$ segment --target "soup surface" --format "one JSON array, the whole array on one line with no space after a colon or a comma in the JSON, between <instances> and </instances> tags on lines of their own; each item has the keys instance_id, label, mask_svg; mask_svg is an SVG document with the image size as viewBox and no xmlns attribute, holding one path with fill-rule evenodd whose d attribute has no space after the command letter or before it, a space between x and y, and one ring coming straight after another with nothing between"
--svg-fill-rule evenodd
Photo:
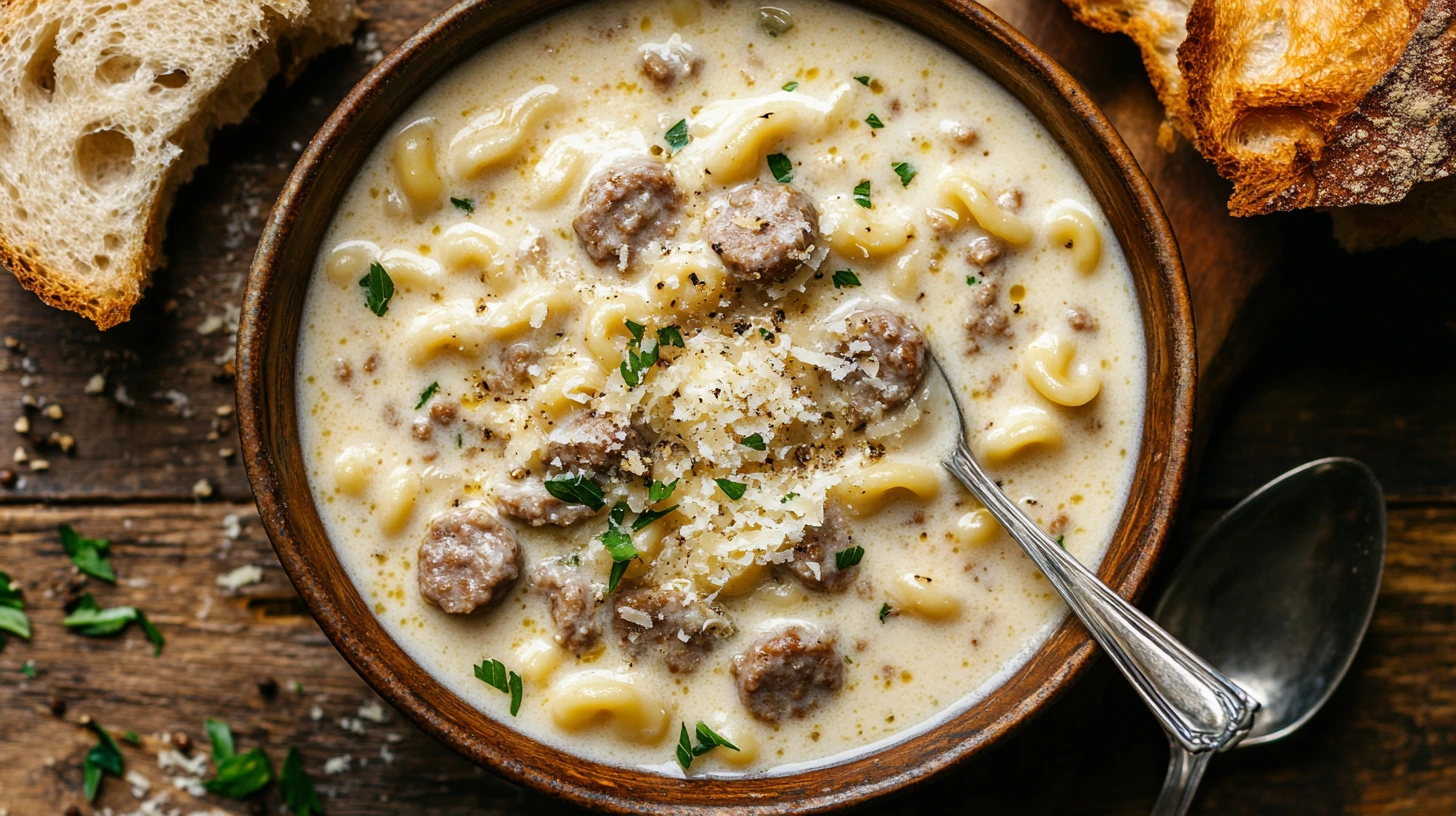
<instances>
[{"instance_id":1,"label":"soup surface","mask_svg":"<svg viewBox=\"0 0 1456 816\"><path fill-rule=\"evenodd\" d=\"M375 150L341 204L313 273L298 356L299 429L312 489L341 561L387 631L425 669L471 704L531 736L593 760L683 774L774 773L826 762L921 729L985 696L1042 643L1066 612L1047 582L984 510L938 466L954 442L955 411L927 353L932 348L965 410L972 448L1012 498L1083 563L1098 563L1120 518L1140 440L1145 370L1138 306L1127 266L1088 187L1044 128L1005 89L921 35L852 8L805 0L776 6L675 1L596 3L551 17L482 51L426 91Z\"/></svg>"}]
</instances>

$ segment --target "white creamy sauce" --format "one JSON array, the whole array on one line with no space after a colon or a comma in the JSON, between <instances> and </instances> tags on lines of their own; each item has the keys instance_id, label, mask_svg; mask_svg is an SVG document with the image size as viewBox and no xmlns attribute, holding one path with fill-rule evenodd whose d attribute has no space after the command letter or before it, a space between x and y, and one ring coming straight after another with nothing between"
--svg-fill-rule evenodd
<instances>
[{"instance_id":1,"label":"white creamy sauce","mask_svg":"<svg viewBox=\"0 0 1456 816\"><path fill-rule=\"evenodd\" d=\"M793 27L770 37L754 4L674 2L596 3L553 16L481 51L423 94L369 159L339 208L312 277L298 354L300 433L312 489L341 562L387 631L427 671L468 702L526 734L588 758L676 775L678 725L702 722L743 749L717 748L694 760L690 774L775 773L822 763L906 736L968 706L1006 679L1063 619L1065 608L1031 562L937 464L953 440L953 412L932 375L911 401L864 419L845 416L844 393L891 382L893 362L846 333L866 308L898 313L925 335L961 396L974 450L1024 510L1089 567L1100 560L1124 508L1141 432L1145 363L1138 305L1124 257L1089 189L1041 124L1005 90L943 48L883 18L818 1L783 2ZM520 576L493 605L455 615L425 601L419 583L420 548L432 520L461 506L495 514L501 493L562 475L545 448L572 440L573 421L591 411L621 420L655 447L625 456L617 473L591 473L607 508L625 501L624 526L650 507L680 509L630 536L641 553L609 594L608 508L567 527L502 520L521 547ZM730 284L707 229L731 189L754 180L776 186L770 155L788 158L793 186L813 201L821 229L786 282ZM671 234L593 262L572 224L595 174L630 160L661 163L682 194ZM758 720L741 701L732 659L791 621L832 641L840 681L801 717ZM553 557L567 557L592 586L601 641L578 655L565 647L532 571ZM671 623L622 601L644 585L683 590L708 616L670 636L708 645L694 669L673 673L651 649L634 658L626 647ZM821 592L787 569L802 536L826 523L826 504L863 555L844 592ZM655 349L666 363L622 373L631 335L626 320L645 327L633 351L650 355L661 328L677 327L685 346ZM487 658L522 676L521 708L473 673ZM386 310L366 303L371 262L384 267L394 287ZM517 342L530 351L513 386L501 370L501 350ZM687 74L662 88L643 73L644 56ZM647 485L676 481L671 497L651 505ZM669 132L683 119L689 143L672 153ZM868 179L870 209L855 203L855 189ZM742 215L733 224L750 232L764 226ZM714 479L743 487L736 501Z\"/></svg>"}]
</instances>

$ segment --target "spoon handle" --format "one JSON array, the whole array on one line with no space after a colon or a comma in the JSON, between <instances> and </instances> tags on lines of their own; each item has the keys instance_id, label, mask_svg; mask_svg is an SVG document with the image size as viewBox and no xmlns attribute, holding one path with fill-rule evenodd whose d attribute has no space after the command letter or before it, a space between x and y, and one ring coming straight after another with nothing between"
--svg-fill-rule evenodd
<instances>
[{"instance_id":1,"label":"spoon handle","mask_svg":"<svg viewBox=\"0 0 1456 816\"><path fill-rule=\"evenodd\" d=\"M977 497L1030 556L1097 641L1105 649L1167 731L1187 751L1198 754L1233 746L1247 733L1259 704L1249 695L1106 586L1031 521L977 464L963 437L946 467Z\"/></svg>"},{"instance_id":2,"label":"spoon handle","mask_svg":"<svg viewBox=\"0 0 1456 816\"><path fill-rule=\"evenodd\" d=\"M1170 736L1170 762L1163 786L1151 812L1151 816L1184 816L1188 811L1212 755L1211 751L1195 754L1188 751L1177 741Z\"/></svg>"}]
</instances>

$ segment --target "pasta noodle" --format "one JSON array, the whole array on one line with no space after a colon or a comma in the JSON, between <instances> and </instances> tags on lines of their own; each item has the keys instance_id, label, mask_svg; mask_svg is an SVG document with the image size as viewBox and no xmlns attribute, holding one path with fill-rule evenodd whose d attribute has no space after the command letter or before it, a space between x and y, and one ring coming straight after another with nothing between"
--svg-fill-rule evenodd
<instances>
[{"instance_id":1,"label":"pasta noodle","mask_svg":"<svg viewBox=\"0 0 1456 816\"><path fill-rule=\"evenodd\" d=\"M1027 406L1020 406L1010 410L1004 420L980 436L981 455L988 465L1000 466L1031 445L1061 446L1063 438L1060 428L1047 412L1039 408Z\"/></svg>"},{"instance_id":2,"label":"pasta noodle","mask_svg":"<svg viewBox=\"0 0 1456 816\"><path fill-rule=\"evenodd\" d=\"M1050 209L1047 216L1048 238L1050 243L1070 250L1075 267L1083 274L1089 274L1095 270L1101 260L1101 236L1090 215L1071 203L1063 202Z\"/></svg>"},{"instance_id":3,"label":"pasta noodle","mask_svg":"<svg viewBox=\"0 0 1456 816\"><path fill-rule=\"evenodd\" d=\"M540 329L552 315L570 310L577 302L573 288L551 284L531 284L523 287L504 300L495 303L488 309L481 325L488 338L497 340L514 336L528 329Z\"/></svg>"},{"instance_id":4,"label":"pasta noodle","mask_svg":"<svg viewBox=\"0 0 1456 816\"><path fill-rule=\"evenodd\" d=\"M561 649L548 639L534 638L523 643L515 652L515 665L519 666L519 673L524 681L533 686L541 686L547 683L562 661L563 655Z\"/></svg>"},{"instance_id":5,"label":"pasta noodle","mask_svg":"<svg viewBox=\"0 0 1456 816\"><path fill-rule=\"evenodd\" d=\"M455 176L469 179L490 168L513 157L520 149L530 132L542 118L559 107L561 100L558 88L550 84L539 86L517 98L509 107L492 110L475 120L452 139L449 150Z\"/></svg>"},{"instance_id":6,"label":"pasta noodle","mask_svg":"<svg viewBox=\"0 0 1456 816\"><path fill-rule=\"evenodd\" d=\"M368 273L370 264L379 258L380 248L372 242L356 240L350 240L336 245L329 255L325 268L328 278L337 285L345 287L356 287L358 281Z\"/></svg>"},{"instance_id":7,"label":"pasta noodle","mask_svg":"<svg viewBox=\"0 0 1456 816\"><path fill-rule=\"evenodd\" d=\"M1000 529L994 518L988 510L981 508L964 514L956 521L955 534L957 539L963 543L971 545L980 545L985 544L992 540Z\"/></svg>"},{"instance_id":8,"label":"pasta noodle","mask_svg":"<svg viewBox=\"0 0 1456 816\"><path fill-rule=\"evenodd\" d=\"M441 267L438 262L415 253L404 250L395 249L387 251L380 256L379 263L385 268L397 289L405 292L418 291L434 291L441 283Z\"/></svg>"},{"instance_id":9,"label":"pasta noodle","mask_svg":"<svg viewBox=\"0 0 1456 816\"><path fill-rule=\"evenodd\" d=\"M829 242L832 249L850 259L869 259L882 257L904 248L914 234L914 227L906 216L893 207L882 206L867 210L845 196L836 196L825 203L824 228L829 234Z\"/></svg>"},{"instance_id":10,"label":"pasta noodle","mask_svg":"<svg viewBox=\"0 0 1456 816\"><path fill-rule=\"evenodd\" d=\"M467 222L463 222L446 230L440 241L440 251L441 261L453 274L470 270L479 270L497 280L501 279L498 273L504 268L502 244L500 237L489 229Z\"/></svg>"},{"instance_id":11,"label":"pasta noodle","mask_svg":"<svg viewBox=\"0 0 1456 816\"><path fill-rule=\"evenodd\" d=\"M1047 331L1026 347L1022 357L1022 369L1028 382L1046 399L1063 406L1074 407L1085 405L1097 396L1101 385L1101 374L1082 363L1072 366L1072 359L1076 351L1075 342Z\"/></svg>"},{"instance_id":12,"label":"pasta noodle","mask_svg":"<svg viewBox=\"0 0 1456 816\"><path fill-rule=\"evenodd\" d=\"M606 722L622 740L655 745L668 731L669 713L663 702L632 679L630 675L600 671L588 671L569 676L552 685L549 691L551 716L556 726L569 731L579 731Z\"/></svg>"},{"instance_id":13,"label":"pasta noodle","mask_svg":"<svg viewBox=\"0 0 1456 816\"><path fill-rule=\"evenodd\" d=\"M895 600L894 608L898 611L932 621L942 621L960 614L962 607L961 600L952 593L936 585L932 577L914 573L906 573L891 585L890 592Z\"/></svg>"},{"instance_id":14,"label":"pasta noodle","mask_svg":"<svg viewBox=\"0 0 1456 816\"><path fill-rule=\"evenodd\" d=\"M853 515L862 517L877 512L893 497L907 493L919 501L928 501L939 495L941 484L939 472L931 468L907 462L882 461L859 470L851 479L838 483L832 493L842 500Z\"/></svg>"},{"instance_id":15,"label":"pasta noodle","mask_svg":"<svg viewBox=\"0 0 1456 816\"><path fill-rule=\"evenodd\" d=\"M393 469L382 487L383 493L376 501L376 517L381 530L387 534L396 534L404 528L413 513L419 490L419 478L410 467L402 465Z\"/></svg>"},{"instance_id":16,"label":"pasta noodle","mask_svg":"<svg viewBox=\"0 0 1456 816\"><path fill-rule=\"evenodd\" d=\"M995 204L981 183L963 172L949 169L943 173L940 182L941 197L946 204L957 208L957 213L965 210L988 233L1015 246L1023 246L1031 242L1033 235L1031 228L1020 218L1003 210Z\"/></svg>"},{"instance_id":17,"label":"pasta noodle","mask_svg":"<svg viewBox=\"0 0 1456 816\"><path fill-rule=\"evenodd\" d=\"M417 219L441 206L444 183L437 166L435 143L435 122L425 119L410 124L395 137L393 158L396 180Z\"/></svg>"},{"instance_id":18,"label":"pasta noodle","mask_svg":"<svg viewBox=\"0 0 1456 816\"><path fill-rule=\"evenodd\" d=\"M840 85L827 100L817 99L805 93L775 92L764 96L715 102L705 107L693 120L690 129L695 141L684 153L698 160L715 183L730 184L757 174L771 145L791 135L801 139L823 130L838 101L847 95L850 85Z\"/></svg>"}]
</instances>

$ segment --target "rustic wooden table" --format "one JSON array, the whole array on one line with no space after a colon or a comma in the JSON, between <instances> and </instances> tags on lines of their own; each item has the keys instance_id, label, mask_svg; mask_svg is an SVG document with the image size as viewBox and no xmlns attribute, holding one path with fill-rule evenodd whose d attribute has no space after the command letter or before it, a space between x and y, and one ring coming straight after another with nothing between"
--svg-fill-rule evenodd
<instances>
[{"instance_id":1,"label":"rustic wooden table","mask_svg":"<svg viewBox=\"0 0 1456 816\"><path fill-rule=\"evenodd\" d=\"M242 747L264 746L278 765L288 745L298 746L331 814L545 813L571 810L507 784L446 751L378 700L334 651L298 601L260 529L236 450L229 360L246 268L268 210L305 141L372 62L445 4L444 0L377 0L356 48L326 55L291 87L274 87L245 124L219 134L209 166L184 190L170 223L169 264L130 323L103 335L78 318L52 311L0 275L0 333L20 344L0 352L0 422L9 429L27 399L63 407L61 421L30 410L30 433L8 446L49 461L48 471L17 464L18 484L0 488L0 567L23 584L35 633L30 643L13 638L0 656L0 815L58 814L81 807L82 757L95 738L78 724L84 716L141 735L140 746L122 746L128 767L151 782L143 800L165 795L180 811L277 812L277 791L246 803L188 795L157 764L169 733L200 737L204 717L227 719ZM1320 716L1285 745L1236 753L1215 763L1194 813L1448 814L1456 811L1456 342L1456 247L1448 243L1351 257L1338 253L1320 214L1236 223L1216 212L1223 189L1185 145L1171 158L1152 151L1155 106L1130 43L1081 29L1052 0L1004 0L991 4L1066 63L1113 118L1163 193L1188 259L1205 355L1204 459L1163 571L1193 536L1245 493L1294 464L1325 455L1351 455L1369 462L1387 488L1391 539L1384 585L1370 635L1345 684ZM1146 813L1161 780L1166 748L1156 724L1104 663L1055 708L992 755L875 812L930 806L944 812ZM62 606L81 586L59 544L58 524L113 541L118 585L86 584L103 604L141 607L168 636L160 659L134 630L114 639L86 639L64 631ZM95 804L124 814L142 807L130 785L111 779ZM245 565L261 568L261 580L229 590L217 578ZM75 438L69 453L48 442L54 432ZM1219 287L1240 276L1263 284Z\"/></svg>"}]
</instances>

